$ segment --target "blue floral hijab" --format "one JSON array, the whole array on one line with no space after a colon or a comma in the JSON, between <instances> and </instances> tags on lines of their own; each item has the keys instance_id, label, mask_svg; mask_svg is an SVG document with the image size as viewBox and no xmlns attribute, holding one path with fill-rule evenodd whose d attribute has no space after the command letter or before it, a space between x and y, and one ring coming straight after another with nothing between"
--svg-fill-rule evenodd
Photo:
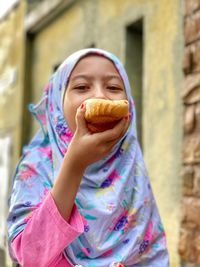
<instances>
[{"instance_id":1,"label":"blue floral hijab","mask_svg":"<svg viewBox=\"0 0 200 267\"><path fill-rule=\"evenodd\" d=\"M64 155L73 136L64 118L63 111L63 97L71 72L78 61L83 57L91 53L103 56L111 60L120 74L124 84L130 108L131 118L130 126L126 134L114 147L110 154L101 160L89 166L85 172L75 200L78 209L84 220L84 232L63 251L72 264L79 264L89 267L107 267L113 262L121 262L126 266L138 266L165 267L169 266L164 231L153 195L136 133L136 122L135 107L126 71L118 59L112 54L106 51L98 49L84 49L73 54L66 59L52 76L44 91L41 101L36 105L30 105L30 110L40 124L40 128L30 143L24 150L22 158L17 167L13 182L13 189L10 201L10 208L8 220L9 243L26 227L27 220L31 217L31 212L38 208L45 197L51 189L58 174Z\"/></svg>"}]
</instances>

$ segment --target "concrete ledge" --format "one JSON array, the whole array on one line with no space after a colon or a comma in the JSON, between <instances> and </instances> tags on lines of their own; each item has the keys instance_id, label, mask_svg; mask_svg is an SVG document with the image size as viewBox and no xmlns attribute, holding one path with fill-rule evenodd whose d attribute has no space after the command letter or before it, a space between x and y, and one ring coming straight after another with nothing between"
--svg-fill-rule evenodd
<instances>
[{"instance_id":1,"label":"concrete ledge","mask_svg":"<svg viewBox=\"0 0 200 267\"><path fill-rule=\"evenodd\" d=\"M13 1L8 1L10 2L4 5L1 4L0 17L0 22L4 20L15 7L17 7L18 3L19 5L19 0L11 0Z\"/></svg>"},{"instance_id":2,"label":"concrete ledge","mask_svg":"<svg viewBox=\"0 0 200 267\"><path fill-rule=\"evenodd\" d=\"M46 0L41 3L32 11L26 15L25 22L25 29L27 33L35 33L39 31L44 27L52 20L61 12L71 4L75 2L75 0L54 0L48 1L50 0Z\"/></svg>"}]
</instances>

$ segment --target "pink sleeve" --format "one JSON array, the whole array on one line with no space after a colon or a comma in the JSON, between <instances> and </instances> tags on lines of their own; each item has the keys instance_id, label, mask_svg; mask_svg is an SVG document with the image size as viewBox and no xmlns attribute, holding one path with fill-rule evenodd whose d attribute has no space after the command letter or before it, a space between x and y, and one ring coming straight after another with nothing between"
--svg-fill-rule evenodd
<instances>
[{"instance_id":1,"label":"pink sleeve","mask_svg":"<svg viewBox=\"0 0 200 267\"><path fill-rule=\"evenodd\" d=\"M39 208L36 209L28 221L26 226L24 230L13 240L12 245L12 249L19 263L24 267L39 267L70 266L69 262L63 257L63 253L64 248L68 246L72 242L84 231L84 227L82 218L77 209L75 205L74 206L69 223L61 216L52 197L50 193L49 193Z\"/></svg>"}]
</instances>

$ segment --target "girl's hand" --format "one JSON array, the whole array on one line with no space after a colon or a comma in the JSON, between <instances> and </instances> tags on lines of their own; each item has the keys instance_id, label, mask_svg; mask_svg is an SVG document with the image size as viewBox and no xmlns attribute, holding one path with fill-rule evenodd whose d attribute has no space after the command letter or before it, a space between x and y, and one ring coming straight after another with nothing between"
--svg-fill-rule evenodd
<instances>
[{"instance_id":1,"label":"girl's hand","mask_svg":"<svg viewBox=\"0 0 200 267\"><path fill-rule=\"evenodd\" d=\"M128 116L124 118L119 121L114 128L98 133L92 133L88 130L86 122L84 117L85 111L85 105L83 104L77 109L76 118L76 130L72 140L68 148L66 155L73 165L79 168L85 169L89 165L96 162L104 157L111 151L113 147L123 136L127 130L129 125L129 118Z\"/></svg>"}]
</instances>

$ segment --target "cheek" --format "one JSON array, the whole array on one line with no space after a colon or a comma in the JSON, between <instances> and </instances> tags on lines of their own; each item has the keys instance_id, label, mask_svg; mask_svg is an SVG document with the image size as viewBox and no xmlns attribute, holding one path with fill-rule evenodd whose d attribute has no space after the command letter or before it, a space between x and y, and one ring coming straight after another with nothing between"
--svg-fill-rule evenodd
<instances>
[{"instance_id":1,"label":"cheek","mask_svg":"<svg viewBox=\"0 0 200 267\"><path fill-rule=\"evenodd\" d=\"M128 99L126 92L124 90L123 95L123 99L129 100Z\"/></svg>"},{"instance_id":2,"label":"cheek","mask_svg":"<svg viewBox=\"0 0 200 267\"><path fill-rule=\"evenodd\" d=\"M116 100L120 100L127 99L127 96L125 92L120 92L122 93L117 94L115 97Z\"/></svg>"},{"instance_id":3,"label":"cheek","mask_svg":"<svg viewBox=\"0 0 200 267\"><path fill-rule=\"evenodd\" d=\"M74 132L76 128L75 118L76 114L76 110L77 110L75 106L73 106L70 102L66 101L65 100L64 107L64 116L67 123L71 131Z\"/></svg>"},{"instance_id":4,"label":"cheek","mask_svg":"<svg viewBox=\"0 0 200 267\"><path fill-rule=\"evenodd\" d=\"M124 98L122 99L127 99L127 96L125 91L124 90L122 97Z\"/></svg>"}]
</instances>

